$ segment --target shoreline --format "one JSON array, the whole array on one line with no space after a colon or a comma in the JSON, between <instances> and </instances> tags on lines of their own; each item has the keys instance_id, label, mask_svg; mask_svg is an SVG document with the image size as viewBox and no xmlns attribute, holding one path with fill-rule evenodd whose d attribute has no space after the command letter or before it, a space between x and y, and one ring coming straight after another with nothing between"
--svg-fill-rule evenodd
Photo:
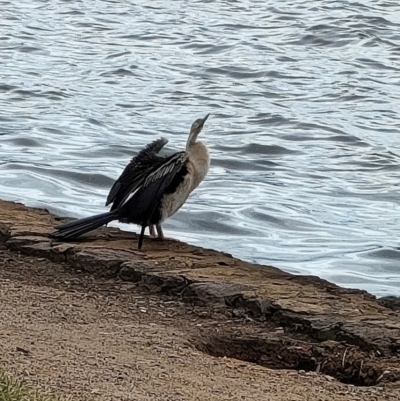
<instances>
[{"instance_id":1,"label":"shoreline","mask_svg":"<svg viewBox=\"0 0 400 401\"><path fill-rule=\"evenodd\" d=\"M137 234L114 228L101 228L83 237L77 242L66 243L53 240L47 236L61 219L42 209L29 208L17 203L0 201L0 244L10 260L21 258L33 266L30 272L19 271L16 266L12 271L17 280L25 280L22 274L32 274L43 265L53 265L52 269L66 269L69 283L76 276L86 286L95 279L107 286L122 286L130 296L153 297L158 300L154 309L156 314L163 310L165 302L180 303L175 307L182 310L180 318L185 321L194 307L210 326L221 325L219 331L208 330L200 334L202 325L189 334L197 338L189 348L216 360L255 366L265 374L269 372L296 372L301 375L312 374L319 378L328 377L326 384L333 380L340 388L367 389L383 391L390 398L383 398L383 392L377 399L391 399L391 392L398 394L396 387L400 380L399 358L400 344L400 316L393 303L388 304L363 290L346 289L314 276L296 276L273 267L247 263L223 253L188 245L174 240L162 242L146 239L142 251L136 249ZM54 288L34 279L35 285ZM131 325L135 325L135 314L129 318ZM9 267L6 260L4 273ZM48 275L52 275L50 267Z\"/></svg>"}]
</instances>

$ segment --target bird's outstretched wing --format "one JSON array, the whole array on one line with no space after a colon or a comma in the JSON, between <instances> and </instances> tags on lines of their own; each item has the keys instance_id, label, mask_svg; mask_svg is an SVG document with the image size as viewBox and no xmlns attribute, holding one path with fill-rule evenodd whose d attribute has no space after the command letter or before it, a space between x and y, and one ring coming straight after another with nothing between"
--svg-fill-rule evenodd
<instances>
[{"instance_id":1,"label":"bird's outstretched wing","mask_svg":"<svg viewBox=\"0 0 400 401\"><path fill-rule=\"evenodd\" d=\"M165 193L171 191L171 186L177 186L187 172L186 167L187 157L186 152L178 152L166 158L163 163L148 174L143 183L135 193L128 199L125 202L121 209L120 215L126 218L130 222L146 226L148 225L152 216Z\"/></svg>"},{"instance_id":2,"label":"bird's outstretched wing","mask_svg":"<svg viewBox=\"0 0 400 401\"><path fill-rule=\"evenodd\" d=\"M131 194L135 192L143 183L151 171L161 165L166 158L158 156L157 155L169 140L161 138L149 144L135 156L125 168L120 177L116 180L111 189L107 198L106 205L107 206L112 203L111 211L116 209L120 206L124 204Z\"/></svg>"}]
</instances>

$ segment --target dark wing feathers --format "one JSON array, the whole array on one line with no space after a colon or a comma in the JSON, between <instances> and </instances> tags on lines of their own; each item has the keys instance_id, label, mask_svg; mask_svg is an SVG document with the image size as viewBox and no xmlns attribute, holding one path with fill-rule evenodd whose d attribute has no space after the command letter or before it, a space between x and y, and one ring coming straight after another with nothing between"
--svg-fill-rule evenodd
<instances>
[{"instance_id":1,"label":"dark wing feathers","mask_svg":"<svg viewBox=\"0 0 400 401\"><path fill-rule=\"evenodd\" d=\"M115 210L119 207L124 204L127 199L136 191L143 182L146 176L145 174L139 174L131 183L123 185L119 183L115 188L116 193L107 205L112 202L111 211Z\"/></svg>"},{"instance_id":2,"label":"dark wing feathers","mask_svg":"<svg viewBox=\"0 0 400 401\"><path fill-rule=\"evenodd\" d=\"M163 160L166 158L156 156L168 141L164 137L159 139L149 144L134 157L131 161L126 167L121 175L117 181L124 184L130 183L137 173L143 172L144 169L150 168L154 166L154 162L158 162L160 159Z\"/></svg>"},{"instance_id":3,"label":"dark wing feathers","mask_svg":"<svg viewBox=\"0 0 400 401\"><path fill-rule=\"evenodd\" d=\"M176 169L181 167L185 161L186 161L187 157L185 152L178 152L166 159L165 162L154 171L148 175L143 185L144 188L149 186L152 183L158 180L171 174L171 172L176 171Z\"/></svg>"},{"instance_id":4,"label":"dark wing feathers","mask_svg":"<svg viewBox=\"0 0 400 401\"><path fill-rule=\"evenodd\" d=\"M143 224L147 225L157 206L161 200L167 188L175 177L184 167L187 160L186 152L179 152L167 158L162 165L149 174L143 184L132 197L132 198L127 201L121 209L121 215L128 216L129 221L138 224Z\"/></svg>"},{"instance_id":5,"label":"dark wing feathers","mask_svg":"<svg viewBox=\"0 0 400 401\"><path fill-rule=\"evenodd\" d=\"M168 141L164 138L161 138L149 144L134 157L126 167L119 178L116 181L112 187L107 198L106 206L113 202L111 210L114 210L123 204L135 190L137 190L144 181L148 175L153 169L161 164L167 158L156 156Z\"/></svg>"},{"instance_id":6,"label":"dark wing feathers","mask_svg":"<svg viewBox=\"0 0 400 401\"><path fill-rule=\"evenodd\" d=\"M162 138L156 140L149 144L141 151L140 151L136 157L137 160L145 162L147 159L153 155L158 154L164 146L168 143L167 139L162 137Z\"/></svg>"}]
</instances>

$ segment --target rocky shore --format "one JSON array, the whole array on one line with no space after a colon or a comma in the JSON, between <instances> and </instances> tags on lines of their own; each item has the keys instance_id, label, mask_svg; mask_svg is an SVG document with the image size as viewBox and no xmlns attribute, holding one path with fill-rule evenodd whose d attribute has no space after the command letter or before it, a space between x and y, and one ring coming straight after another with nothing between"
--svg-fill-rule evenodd
<instances>
[{"instance_id":1,"label":"rocky shore","mask_svg":"<svg viewBox=\"0 0 400 401\"><path fill-rule=\"evenodd\" d=\"M400 400L400 318L395 302L381 301L364 291L344 289L313 276L294 276L273 267L250 264L216 251L196 247L174 240L162 242L146 239L141 253L136 248L137 234L113 228L102 228L85 236L78 242L65 243L52 240L48 235L62 219L44 210L29 208L17 203L0 201L0 367L23 377L40 388L65 398L112 400Z\"/></svg>"}]
</instances>

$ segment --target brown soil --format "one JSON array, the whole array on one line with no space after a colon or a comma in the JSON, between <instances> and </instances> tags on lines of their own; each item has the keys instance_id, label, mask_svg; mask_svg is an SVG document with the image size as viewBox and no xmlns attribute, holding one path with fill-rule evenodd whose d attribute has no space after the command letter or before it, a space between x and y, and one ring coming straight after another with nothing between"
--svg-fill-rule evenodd
<instances>
[{"instance_id":1,"label":"brown soil","mask_svg":"<svg viewBox=\"0 0 400 401\"><path fill-rule=\"evenodd\" d=\"M378 304L373 296L361 291L346 290L314 277L293 276L270 267L252 265L214 251L192 247L176 241L161 242L146 240L144 252L135 251L136 235L113 229L101 229L77 243L66 244L53 241L48 236L55 223L55 217L44 211L0 201L0 366L25 378L37 387L73 400L298 400L400 400L400 360L398 352L400 346L399 313Z\"/></svg>"}]
</instances>

